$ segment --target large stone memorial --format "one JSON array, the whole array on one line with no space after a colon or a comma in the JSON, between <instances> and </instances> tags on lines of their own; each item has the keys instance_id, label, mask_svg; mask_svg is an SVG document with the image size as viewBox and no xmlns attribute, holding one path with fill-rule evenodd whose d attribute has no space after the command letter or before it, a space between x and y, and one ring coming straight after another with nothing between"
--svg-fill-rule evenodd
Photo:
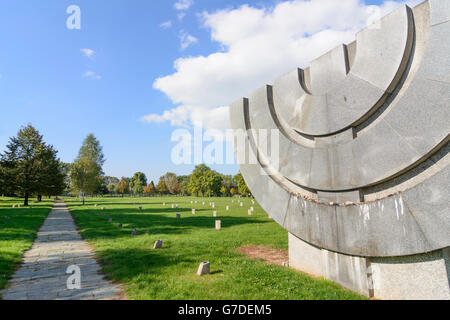
<instances>
[{"instance_id":1,"label":"large stone memorial","mask_svg":"<svg viewBox=\"0 0 450 320\"><path fill-rule=\"evenodd\" d=\"M289 265L294 268L331 279L346 287L371 297L383 299L450 299L449 281L450 267L450 159L449 150L450 112L450 0L428 0L413 8L404 5L374 24L357 33L355 42L340 46L313 61L307 69L296 69L276 79L272 85L266 85L230 106L231 122L234 134L236 156L242 173L254 197L273 219L289 232ZM276 140L263 136L274 131L279 133Z\"/></svg>"}]
</instances>

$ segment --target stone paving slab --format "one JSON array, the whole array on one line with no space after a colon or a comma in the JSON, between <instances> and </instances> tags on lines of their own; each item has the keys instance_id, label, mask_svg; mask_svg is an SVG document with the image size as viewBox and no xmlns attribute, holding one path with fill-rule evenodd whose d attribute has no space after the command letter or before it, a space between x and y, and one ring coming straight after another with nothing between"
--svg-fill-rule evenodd
<instances>
[{"instance_id":1,"label":"stone paving slab","mask_svg":"<svg viewBox=\"0 0 450 320\"><path fill-rule=\"evenodd\" d=\"M0 294L4 300L116 300L123 298L123 292L118 286L105 279L100 273L101 269L94 257L94 253L78 232L73 219L64 203L57 202L37 234L37 238L31 249L24 254L22 266L16 272L5 290L0 291ZM73 265L78 266L81 272L81 288L71 290L67 289L67 281L72 274L66 274L68 267Z\"/></svg>"}]
</instances>

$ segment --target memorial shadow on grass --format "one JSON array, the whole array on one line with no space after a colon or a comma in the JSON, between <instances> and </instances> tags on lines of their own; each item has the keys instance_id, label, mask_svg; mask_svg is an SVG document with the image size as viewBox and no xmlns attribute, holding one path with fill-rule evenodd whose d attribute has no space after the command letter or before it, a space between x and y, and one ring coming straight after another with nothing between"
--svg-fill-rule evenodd
<instances>
[{"instance_id":1,"label":"memorial shadow on grass","mask_svg":"<svg viewBox=\"0 0 450 320\"><path fill-rule=\"evenodd\" d=\"M81 207L77 201L73 202L67 201L81 233L94 249L105 274L109 279L123 283L129 299L213 299L248 299L252 300L261 299L364 299L359 295L351 292L332 282L322 279L313 279L306 275L281 266L269 265L261 261L250 259L236 249L244 245L262 245L287 250L287 232L275 222L255 203L255 213L248 217L247 208L252 205L248 199L245 207L240 207L235 204L226 212L225 206L230 205L231 199L218 198L211 200L216 202L216 210L207 206L186 203L192 198L140 199L135 202L142 202L143 212L139 211L133 201L127 198L105 201L105 210ZM211 275L199 277L195 274L199 265L203 261L211 261ZM162 206L162 202L171 202L180 204L180 208L173 209ZM163 240L163 248L154 250L153 245L156 240ZM215 220L222 220L222 230L215 230ZM140 232L136 237L130 234L135 228ZM215 210L219 211L216 219L211 213ZM191 207L196 208L196 215L191 214ZM181 213L182 219L176 219L176 213ZM123 228L118 227L119 222L123 224ZM109 217L113 222L108 222Z\"/></svg>"}]
</instances>

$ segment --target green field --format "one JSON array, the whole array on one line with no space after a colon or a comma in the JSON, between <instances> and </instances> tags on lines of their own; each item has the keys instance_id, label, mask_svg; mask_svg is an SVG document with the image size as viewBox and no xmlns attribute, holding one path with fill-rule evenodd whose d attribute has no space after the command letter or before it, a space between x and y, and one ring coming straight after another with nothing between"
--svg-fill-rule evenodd
<instances>
[{"instance_id":1,"label":"green field","mask_svg":"<svg viewBox=\"0 0 450 320\"><path fill-rule=\"evenodd\" d=\"M32 208L21 207L12 209L12 204L23 204L23 199L0 197L0 290L6 286L7 282L12 275L15 269L21 262L23 254L26 250L30 248L36 237L37 232L40 227L49 213L53 204L51 201L43 202L38 204L30 202Z\"/></svg>"},{"instance_id":2,"label":"green field","mask_svg":"<svg viewBox=\"0 0 450 320\"><path fill-rule=\"evenodd\" d=\"M78 199L65 199L83 236L95 250L105 273L109 279L122 283L129 299L303 299L364 299L364 297L347 290L332 282L322 279L314 279L304 274L280 266L270 265L261 260L253 260L238 252L237 248L246 245L266 246L286 250L288 246L287 232L271 219L267 215L257 204L253 205L250 199L242 199L246 205L241 207L229 198L154 197L152 198L109 198L87 199L87 206L83 207ZM201 261L211 261L211 275L200 277L195 275ZM213 210L218 210L218 220L222 220L222 230L216 231ZM152 250L155 240L163 240L163 249ZM252 216L247 215L249 207L254 205L255 211ZM209 205L210 200L216 203L216 208L212 209ZM136 237L130 234L136 228L139 233ZM180 208L171 208L171 204L178 204ZM181 213L181 219L176 219L176 213ZM196 208L196 215L192 215L192 208ZM226 205L230 205L230 211L225 210ZM143 212L138 210L139 205L143 207ZM117 227L119 223L123 224L122 228ZM111 218L113 223L107 222Z\"/></svg>"}]
</instances>

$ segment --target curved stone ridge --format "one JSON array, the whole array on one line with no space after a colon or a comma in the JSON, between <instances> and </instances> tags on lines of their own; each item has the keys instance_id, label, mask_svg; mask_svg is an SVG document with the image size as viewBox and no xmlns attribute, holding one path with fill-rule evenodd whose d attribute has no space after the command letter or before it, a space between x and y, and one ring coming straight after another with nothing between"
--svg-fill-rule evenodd
<instances>
[{"instance_id":1,"label":"curved stone ridge","mask_svg":"<svg viewBox=\"0 0 450 320\"><path fill-rule=\"evenodd\" d=\"M256 199L274 219L296 237L322 248L345 254L372 257L403 256L428 252L450 246L449 178L450 86L450 7L446 0L429 0L414 8L402 6L376 24L359 32L353 44L340 46L316 60L305 70L297 69L277 79L273 86L263 86L248 97L235 102L230 108L232 129L248 131L246 139L250 148L234 143L242 174ZM270 142L279 146L279 160L275 161L264 136L265 130L279 130L279 140Z\"/></svg>"}]
</instances>

